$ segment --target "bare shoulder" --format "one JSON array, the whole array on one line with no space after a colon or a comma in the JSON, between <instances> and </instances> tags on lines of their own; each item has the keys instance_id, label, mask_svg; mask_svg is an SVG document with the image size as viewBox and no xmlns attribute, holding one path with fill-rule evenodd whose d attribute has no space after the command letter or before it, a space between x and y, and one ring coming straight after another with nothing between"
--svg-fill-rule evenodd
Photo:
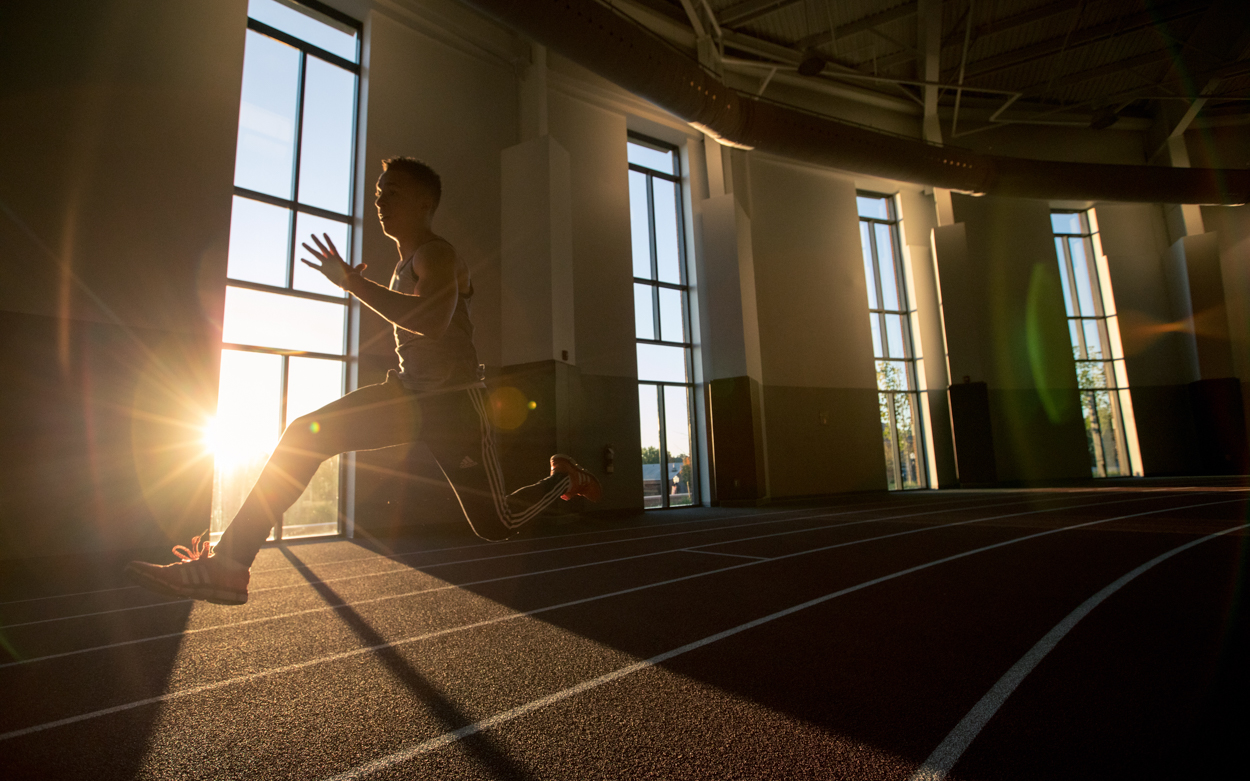
<instances>
[{"instance_id":1,"label":"bare shoulder","mask_svg":"<svg viewBox=\"0 0 1250 781\"><path fill-rule=\"evenodd\" d=\"M459 293L467 294L471 287L468 264L459 257L453 245L441 237L424 244L417 250L414 265L418 274L423 273L447 280L453 280Z\"/></svg>"}]
</instances>

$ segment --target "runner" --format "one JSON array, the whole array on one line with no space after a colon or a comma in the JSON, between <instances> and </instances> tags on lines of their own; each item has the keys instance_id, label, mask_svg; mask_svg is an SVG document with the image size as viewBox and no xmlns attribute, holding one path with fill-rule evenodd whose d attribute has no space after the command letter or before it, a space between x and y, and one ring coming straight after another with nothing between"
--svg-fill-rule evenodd
<instances>
[{"instance_id":1,"label":"runner","mask_svg":"<svg viewBox=\"0 0 1250 781\"><path fill-rule=\"evenodd\" d=\"M409 156L384 160L375 202L384 233L396 242L400 258L387 289L363 277L364 263L354 268L345 262L327 234L302 245L317 261L302 260L393 324L399 365L381 384L366 386L290 423L252 490L216 546L209 546L208 532L193 539L191 547L175 546L180 562L163 566L133 561L125 569L130 578L143 587L163 594L233 605L246 603L250 566L274 525L301 495L321 463L336 454L420 441L426 444L454 490L473 532L487 541L508 538L559 497L568 500L580 495L597 502L602 495L598 479L565 454L550 457L550 476L508 495L504 486L494 430L488 418L483 369L478 363L469 311L473 288L467 263L430 226L441 196L441 179L429 166Z\"/></svg>"}]
</instances>

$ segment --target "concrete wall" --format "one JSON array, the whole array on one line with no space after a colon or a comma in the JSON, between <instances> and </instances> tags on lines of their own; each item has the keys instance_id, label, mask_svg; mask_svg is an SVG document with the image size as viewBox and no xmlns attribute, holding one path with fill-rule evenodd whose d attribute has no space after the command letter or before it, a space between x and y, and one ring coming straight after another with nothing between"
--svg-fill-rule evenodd
<instances>
[{"instance_id":1,"label":"concrete wall","mask_svg":"<svg viewBox=\"0 0 1250 781\"><path fill-rule=\"evenodd\" d=\"M849 177L756 154L750 160L751 235L760 346L770 494L779 497L885 488L885 477L866 286L859 235L854 181Z\"/></svg>"},{"instance_id":2,"label":"concrete wall","mask_svg":"<svg viewBox=\"0 0 1250 781\"><path fill-rule=\"evenodd\" d=\"M0 13L0 23L9 33L0 62L0 284L0 459L0 558L133 546L186 537L207 525L212 469L201 440L203 423L214 409L246 13L246 0L199 0L154 4L131 0L90 2L7 3Z\"/></svg>"},{"instance_id":3,"label":"concrete wall","mask_svg":"<svg viewBox=\"0 0 1250 781\"><path fill-rule=\"evenodd\" d=\"M998 481L1011 482L1089 477L1089 461L1049 215L1049 203L1022 199L954 196L955 219L965 225L967 295L958 300L944 289L948 275L942 255L938 254L949 329L952 308L960 307L969 325L956 339L955 331L947 330L952 374L958 377L961 352L977 354L982 375L971 378L987 382Z\"/></svg>"},{"instance_id":4,"label":"concrete wall","mask_svg":"<svg viewBox=\"0 0 1250 781\"><path fill-rule=\"evenodd\" d=\"M507 64L455 47L406 18L373 11L367 16L367 121L359 134L362 146L364 203L360 206L363 258L370 266L365 275L385 285L398 258L394 242L383 234L372 206L373 184L381 173L381 159L402 155L416 156L430 164L443 178L443 196L434 224L435 231L449 240L470 266L475 292L471 303L479 360L496 369L500 364L501 151L517 142L517 97L514 72ZM424 448L403 446L357 455L355 519L358 526L378 528L457 519L459 510ZM367 310L360 315L360 385L383 381L386 370L396 367L391 327Z\"/></svg>"}]
</instances>

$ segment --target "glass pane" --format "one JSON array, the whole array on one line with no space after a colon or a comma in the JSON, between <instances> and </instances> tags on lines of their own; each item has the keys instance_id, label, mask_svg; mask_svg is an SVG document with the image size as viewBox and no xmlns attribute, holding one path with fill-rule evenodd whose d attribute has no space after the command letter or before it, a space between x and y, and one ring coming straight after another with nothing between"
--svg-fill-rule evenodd
<instances>
[{"instance_id":1,"label":"glass pane","mask_svg":"<svg viewBox=\"0 0 1250 781\"><path fill-rule=\"evenodd\" d=\"M228 261L228 276L233 279L282 287L286 287L289 252L290 210L242 197L235 196L233 200Z\"/></svg>"},{"instance_id":2,"label":"glass pane","mask_svg":"<svg viewBox=\"0 0 1250 781\"><path fill-rule=\"evenodd\" d=\"M1123 439L1120 427L1121 418L1117 394L1110 392L1099 392L1095 396L1102 438L1102 448L1108 476L1127 476L1131 474L1124 450L1121 446Z\"/></svg>"},{"instance_id":3,"label":"glass pane","mask_svg":"<svg viewBox=\"0 0 1250 781\"><path fill-rule=\"evenodd\" d=\"M338 534L340 455L335 455L321 464L302 495L283 515L283 539L330 535Z\"/></svg>"},{"instance_id":4,"label":"glass pane","mask_svg":"<svg viewBox=\"0 0 1250 781\"><path fill-rule=\"evenodd\" d=\"M882 299L881 308L887 310L902 310L901 302L903 299L900 295L895 274L895 258L891 225L874 224L874 237L876 242L877 258L877 269L881 276L881 291Z\"/></svg>"},{"instance_id":5,"label":"glass pane","mask_svg":"<svg viewBox=\"0 0 1250 781\"><path fill-rule=\"evenodd\" d=\"M899 361L881 361L876 361L878 390L911 390L910 368L907 362Z\"/></svg>"},{"instance_id":6,"label":"glass pane","mask_svg":"<svg viewBox=\"0 0 1250 781\"><path fill-rule=\"evenodd\" d=\"M1107 387L1107 380L1105 364L1093 361L1078 361L1076 365L1078 380L1078 387L1086 389Z\"/></svg>"},{"instance_id":7,"label":"glass pane","mask_svg":"<svg viewBox=\"0 0 1250 781\"><path fill-rule=\"evenodd\" d=\"M632 142L628 142L627 147L628 162L668 174L676 174L676 157L671 150L658 150Z\"/></svg>"},{"instance_id":8,"label":"glass pane","mask_svg":"<svg viewBox=\"0 0 1250 781\"><path fill-rule=\"evenodd\" d=\"M337 533L339 506L339 456L335 456L322 463L298 501L286 511L283 521L283 539ZM343 389L344 362L294 356L289 359L287 393L287 421L293 421L303 415L310 413L341 397ZM315 419L311 426L320 428Z\"/></svg>"},{"instance_id":9,"label":"glass pane","mask_svg":"<svg viewBox=\"0 0 1250 781\"><path fill-rule=\"evenodd\" d=\"M677 184L653 178L652 183L655 214L656 250L659 280L679 284L683 282L680 267Z\"/></svg>"},{"instance_id":10,"label":"glass pane","mask_svg":"<svg viewBox=\"0 0 1250 781\"><path fill-rule=\"evenodd\" d=\"M649 285L634 284L636 323L636 338L643 339L658 339L655 329L653 292L654 288Z\"/></svg>"},{"instance_id":11,"label":"glass pane","mask_svg":"<svg viewBox=\"0 0 1250 781\"><path fill-rule=\"evenodd\" d=\"M1079 360L1085 359L1080 333L1077 324L1079 322L1075 319L1069 319L1068 324L1070 334L1070 338L1073 349L1073 353L1074 359Z\"/></svg>"},{"instance_id":12,"label":"glass pane","mask_svg":"<svg viewBox=\"0 0 1250 781\"><path fill-rule=\"evenodd\" d=\"M640 380L646 380L666 382L686 382L686 348L655 345L639 343L637 347L638 363L638 376Z\"/></svg>"},{"instance_id":13,"label":"glass pane","mask_svg":"<svg viewBox=\"0 0 1250 781\"><path fill-rule=\"evenodd\" d=\"M1058 233L1077 234L1081 233L1081 225L1078 213L1051 213L1052 228L1054 233Z\"/></svg>"},{"instance_id":14,"label":"glass pane","mask_svg":"<svg viewBox=\"0 0 1250 781\"><path fill-rule=\"evenodd\" d=\"M688 393L687 387L664 386L663 391L665 406L665 440L668 452L668 470L666 490L670 507L693 504L693 470Z\"/></svg>"},{"instance_id":15,"label":"glass pane","mask_svg":"<svg viewBox=\"0 0 1250 781\"><path fill-rule=\"evenodd\" d=\"M343 396L343 383L344 361L292 356L289 360L287 386L287 417L288 425L298 417L312 412Z\"/></svg>"},{"instance_id":16,"label":"glass pane","mask_svg":"<svg viewBox=\"0 0 1250 781\"><path fill-rule=\"evenodd\" d=\"M886 328L886 339L887 357L896 358L904 358L908 357L905 347L905 326L903 322L904 316L898 315L883 315Z\"/></svg>"},{"instance_id":17,"label":"glass pane","mask_svg":"<svg viewBox=\"0 0 1250 781\"><path fill-rule=\"evenodd\" d=\"M343 214L350 213L355 91L355 74L311 56L307 58L299 178L299 202Z\"/></svg>"},{"instance_id":18,"label":"glass pane","mask_svg":"<svg viewBox=\"0 0 1250 781\"><path fill-rule=\"evenodd\" d=\"M1091 472L1094 477L1106 477L1106 472L1101 445L1101 437L1100 426L1096 410L1096 401L1094 392L1084 392L1081 394L1082 400L1082 409L1087 435L1087 445L1089 450L1091 463Z\"/></svg>"},{"instance_id":19,"label":"glass pane","mask_svg":"<svg viewBox=\"0 0 1250 781\"><path fill-rule=\"evenodd\" d=\"M858 213L860 217L865 217L886 220L890 219L887 198L857 196L857 201Z\"/></svg>"},{"instance_id":20,"label":"glass pane","mask_svg":"<svg viewBox=\"0 0 1250 781\"><path fill-rule=\"evenodd\" d=\"M292 287L299 290L342 297L346 295L345 291L329 282L323 274L299 261L298 259L316 260L301 245L305 243L315 247L310 237L314 234L324 242L323 234L328 234L341 255L350 260L350 248L347 224L304 213L297 213L295 233L297 242L296 253L297 261L294 268L294 277Z\"/></svg>"},{"instance_id":21,"label":"glass pane","mask_svg":"<svg viewBox=\"0 0 1250 781\"><path fill-rule=\"evenodd\" d=\"M236 158L235 185L283 198L290 198L292 194L296 116L300 52L292 47L249 30L246 35L246 41Z\"/></svg>"},{"instance_id":22,"label":"glass pane","mask_svg":"<svg viewBox=\"0 0 1250 781\"><path fill-rule=\"evenodd\" d=\"M908 393L894 394L895 425L899 456L899 469L903 490L920 488L924 485L918 448L919 436L915 412L915 395Z\"/></svg>"},{"instance_id":23,"label":"glass pane","mask_svg":"<svg viewBox=\"0 0 1250 781\"><path fill-rule=\"evenodd\" d=\"M230 350L222 350L217 414L209 435L209 443L215 458L215 469L210 530L216 534L222 532L236 514L261 471L281 432L280 412L282 359L276 355Z\"/></svg>"},{"instance_id":24,"label":"glass pane","mask_svg":"<svg viewBox=\"0 0 1250 781\"><path fill-rule=\"evenodd\" d=\"M663 288L659 288L659 295L661 326L661 338L666 341L683 342L687 341L684 324L683 305L684 291Z\"/></svg>"},{"instance_id":25,"label":"glass pane","mask_svg":"<svg viewBox=\"0 0 1250 781\"><path fill-rule=\"evenodd\" d=\"M226 293L223 341L228 343L330 354L343 354L344 331L346 307L341 304L308 300L280 294L256 291L227 286Z\"/></svg>"},{"instance_id":26,"label":"glass pane","mask_svg":"<svg viewBox=\"0 0 1250 781\"><path fill-rule=\"evenodd\" d=\"M1085 340L1085 344L1087 352L1089 358L1093 359L1106 357L1102 347L1104 341L1101 335L1100 321L1092 319L1081 320Z\"/></svg>"},{"instance_id":27,"label":"glass pane","mask_svg":"<svg viewBox=\"0 0 1250 781\"><path fill-rule=\"evenodd\" d=\"M877 298L876 278L869 232L869 223L860 222L861 244L865 270L865 277L868 293L869 309L880 309Z\"/></svg>"},{"instance_id":28,"label":"glass pane","mask_svg":"<svg viewBox=\"0 0 1250 781\"><path fill-rule=\"evenodd\" d=\"M1065 240L1057 236L1054 240L1057 257L1060 267L1060 276L1066 313L1069 318L1076 315L1069 278L1069 261L1065 252Z\"/></svg>"},{"instance_id":29,"label":"glass pane","mask_svg":"<svg viewBox=\"0 0 1250 781\"><path fill-rule=\"evenodd\" d=\"M639 395L643 478L644 508L655 508L663 506L665 480L661 472L662 468L660 454L661 443L658 398L658 386L642 384L639 388Z\"/></svg>"},{"instance_id":30,"label":"glass pane","mask_svg":"<svg viewBox=\"0 0 1250 781\"><path fill-rule=\"evenodd\" d=\"M651 255L647 192L647 175L638 172L630 171L629 176L631 235L634 276L639 278L654 279L651 267Z\"/></svg>"},{"instance_id":31,"label":"glass pane","mask_svg":"<svg viewBox=\"0 0 1250 781\"><path fill-rule=\"evenodd\" d=\"M1090 269L1087 263L1084 238L1072 238L1067 241L1071 256L1075 281L1079 314L1085 316L1094 316L1098 314L1095 307L1091 285Z\"/></svg>"},{"instance_id":32,"label":"glass pane","mask_svg":"<svg viewBox=\"0 0 1250 781\"><path fill-rule=\"evenodd\" d=\"M893 427L893 416L890 403L891 394L879 393L879 406L887 481L888 490L897 490L899 486L897 451L894 440Z\"/></svg>"},{"instance_id":33,"label":"glass pane","mask_svg":"<svg viewBox=\"0 0 1250 781\"><path fill-rule=\"evenodd\" d=\"M873 347L875 357L885 357L882 351L882 343L880 329L880 315L873 312L870 316L871 327L872 331Z\"/></svg>"},{"instance_id":34,"label":"glass pane","mask_svg":"<svg viewBox=\"0 0 1250 781\"><path fill-rule=\"evenodd\" d=\"M351 27L309 9L303 12L271 0L249 0L247 16L353 62L357 62L357 52L356 31Z\"/></svg>"}]
</instances>

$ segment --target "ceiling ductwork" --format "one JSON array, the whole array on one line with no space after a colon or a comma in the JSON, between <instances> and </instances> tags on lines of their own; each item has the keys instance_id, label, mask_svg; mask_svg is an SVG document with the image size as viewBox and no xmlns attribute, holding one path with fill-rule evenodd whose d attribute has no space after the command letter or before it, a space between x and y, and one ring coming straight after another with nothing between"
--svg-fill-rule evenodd
<instances>
[{"instance_id":1,"label":"ceiling ductwork","mask_svg":"<svg viewBox=\"0 0 1250 781\"><path fill-rule=\"evenodd\" d=\"M862 174L973 193L1042 199L1171 203L1238 204L1250 201L1250 171L1242 169L1207 169L1058 162L988 155L897 136L761 100L728 87L687 56L623 16L592 0L463 0L481 12L729 144Z\"/></svg>"}]
</instances>

